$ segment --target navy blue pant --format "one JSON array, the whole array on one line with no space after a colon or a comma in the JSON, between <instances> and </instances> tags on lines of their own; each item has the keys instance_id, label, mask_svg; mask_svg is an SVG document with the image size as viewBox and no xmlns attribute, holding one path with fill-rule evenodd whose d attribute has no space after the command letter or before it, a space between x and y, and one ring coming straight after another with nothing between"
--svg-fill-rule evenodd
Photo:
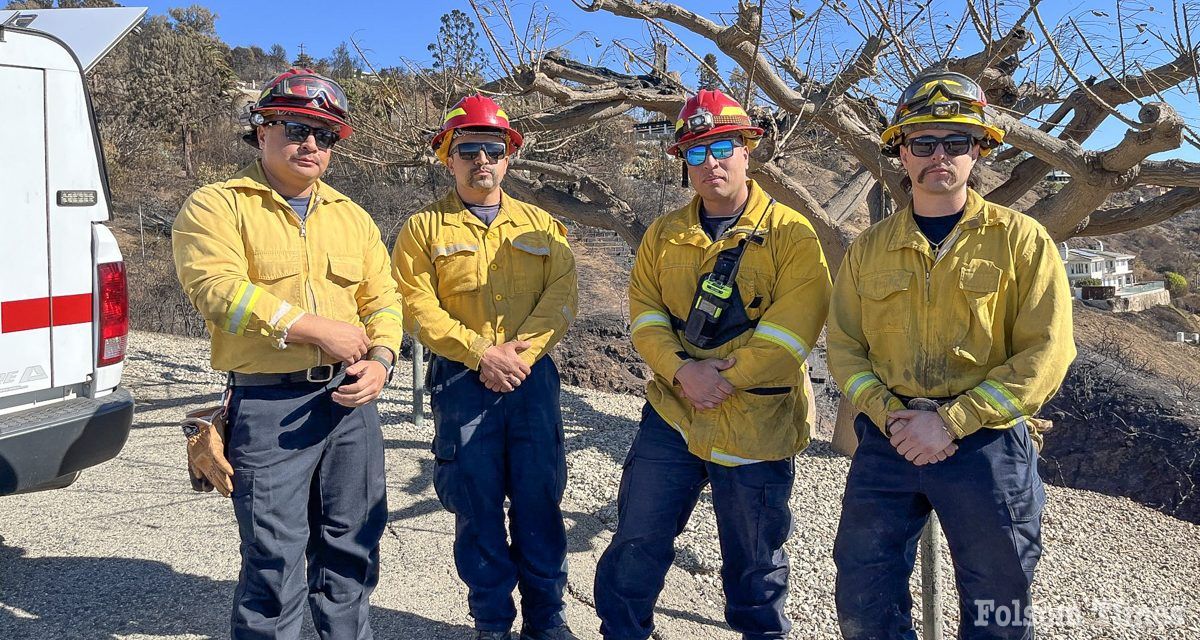
<instances>
[{"instance_id":1,"label":"navy blue pant","mask_svg":"<svg viewBox=\"0 0 1200 640\"><path fill-rule=\"evenodd\" d=\"M514 586L519 587L524 626L537 632L564 624L563 593L567 583L566 536L560 505L567 477L559 399L560 383L557 368L548 356L537 361L523 383L509 394L490 391L480 381L478 373L455 361L435 356L431 362L427 381L436 428L432 449L436 458L434 485L442 505L457 517L454 553L457 571L469 590L469 609L478 630L508 631L516 616L512 595ZM504 505L506 496L510 501L506 532Z\"/></svg>"},{"instance_id":2,"label":"navy blue pant","mask_svg":"<svg viewBox=\"0 0 1200 640\"><path fill-rule=\"evenodd\" d=\"M918 539L932 509L938 515L951 553L960 600L960 639L1033 639L1029 590L1041 552L1040 517L1046 493L1037 472L1037 453L1025 426L999 430L985 428L961 440L957 453L941 463L918 467L904 459L866 416L860 413L854 425L860 442L851 466L844 495L841 520L834 547L834 558L837 569L836 602L842 635L847 640L915 640L909 582L914 565Z\"/></svg>"},{"instance_id":3,"label":"navy blue pant","mask_svg":"<svg viewBox=\"0 0 1200 640\"><path fill-rule=\"evenodd\" d=\"M795 478L792 458L728 468L691 455L681 434L665 422L649 404L645 405L639 430L624 464L618 499L618 529L597 567L594 594L603 637L609 640L646 640L653 631L653 609L675 555L673 541L683 531L705 484L711 484L722 559L721 577L726 598L725 617L730 626L748 639L785 638L791 626L784 612L789 570L784 544L791 532L792 517L788 503Z\"/></svg>"},{"instance_id":4,"label":"navy blue pant","mask_svg":"<svg viewBox=\"0 0 1200 640\"><path fill-rule=\"evenodd\" d=\"M230 406L229 460L235 471L232 501L240 532L242 564L232 614L233 640L299 638L305 593L318 635L324 640L367 640L373 637L369 623L369 596L378 582L379 542L387 521L382 434L375 402L353 409L334 403L330 393L341 383L342 375L329 382L233 388Z\"/></svg>"}]
</instances>

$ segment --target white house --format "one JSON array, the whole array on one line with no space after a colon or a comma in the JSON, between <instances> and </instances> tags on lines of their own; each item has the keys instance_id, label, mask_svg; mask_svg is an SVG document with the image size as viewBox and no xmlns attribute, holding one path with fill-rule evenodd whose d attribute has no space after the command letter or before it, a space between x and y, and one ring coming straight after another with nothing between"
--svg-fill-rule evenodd
<instances>
[{"instance_id":1,"label":"white house","mask_svg":"<svg viewBox=\"0 0 1200 640\"><path fill-rule=\"evenodd\" d=\"M1060 247L1060 254L1065 262L1068 278L1074 288L1077 281L1090 278L1100 280L1104 286L1126 287L1134 284L1134 275L1131 269L1131 262L1136 256L1128 254L1106 251L1103 242L1098 242L1099 248L1093 249L1069 248L1064 242Z\"/></svg>"}]
</instances>

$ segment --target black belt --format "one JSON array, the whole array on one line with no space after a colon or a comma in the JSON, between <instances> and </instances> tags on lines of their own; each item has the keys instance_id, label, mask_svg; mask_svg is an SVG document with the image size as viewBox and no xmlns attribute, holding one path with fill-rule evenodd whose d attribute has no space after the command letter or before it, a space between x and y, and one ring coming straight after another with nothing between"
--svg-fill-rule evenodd
<instances>
[{"instance_id":1,"label":"black belt","mask_svg":"<svg viewBox=\"0 0 1200 640\"><path fill-rule=\"evenodd\" d=\"M955 397L922 397L922 398L933 401L940 406L943 406L952 402L957 398ZM917 397L906 396L898 394L893 394L904 403L907 408L910 401Z\"/></svg>"},{"instance_id":2,"label":"black belt","mask_svg":"<svg viewBox=\"0 0 1200 640\"><path fill-rule=\"evenodd\" d=\"M318 383L322 384L330 382L343 372L345 366L341 363L322 365L305 370L287 373L253 373L229 372L229 386L268 386L307 383Z\"/></svg>"}]
</instances>

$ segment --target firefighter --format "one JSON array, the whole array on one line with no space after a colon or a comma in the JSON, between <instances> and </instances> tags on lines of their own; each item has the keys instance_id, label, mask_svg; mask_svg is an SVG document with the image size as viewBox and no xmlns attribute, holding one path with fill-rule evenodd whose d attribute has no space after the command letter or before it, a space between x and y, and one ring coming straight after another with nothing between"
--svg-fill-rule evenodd
<instances>
[{"instance_id":1,"label":"firefighter","mask_svg":"<svg viewBox=\"0 0 1200 640\"><path fill-rule=\"evenodd\" d=\"M860 413L854 423L859 444L848 476L835 546L837 612L843 636L849 640L914 639L909 584L918 538L931 510L939 516L953 558L960 601L961 639L1033 638L1029 591L1041 551L1040 518L1046 494L1037 472L1036 412L1056 393L1074 356L1071 295L1060 254L1044 228L1028 216L985 200L967 184L977 161L1002 143L1004 133L985 116L986 97L977 82L957 73L939 72L920 76L904 92L892 122L882 135L883 154L900 158L912 204L862 233L850 246L835 285L828 335L829 370Z\"/></svg>"},{"instance_id":2,"label":"firefighter","mask_svg":"<svg viewBox=\"0 0 1200 640\"><path fill-rule=\"evenodd\" d=\"M176 269L182 288L206 321L211 337L211 366L227 372L228 462L232 468L232 500L241 540L242 565L234 599L231 636L235 639L298 638L306 595L317 631L322 640L371 639L368 599L379 577L379 542L387 520L382 439L375 400L390 375L401 337L401 314L384 244L370 215L322 180L336 143L352 134L347 101L341 86L307 69L291 69L270 82L250 110L253 129L244 137L262 156L226 181L203 186L188 198L175 220L172 236Z\"/></svg>"},{"instance_id":3,"label":"firefighter","mask_svg":"<svg viewBox=\"0 0 1200 640\"><path fill-rule=\"evenodd\" d=\"M567 583L566 537L560 504L566 481L565 449L559 399L561 381L550 351L566 332L577 310L576 268L563 225L540 208L512 198L501 189L511 155L522 146L522 135L510 126L506 113L493 100L477 94L463 99L450 110L430 145L454 178L455 186L440 200L415 213L402 227L393 254L394 274L404 299L409 330L433 352L427 375L436 433L431 447L436 459L433 483L440 501L456 518L454 556L459 575L469 588L468 603L479 640L507 639L516 614L511 592L515 586L521 590L522 640L575 640L565 621L563 595ZM511 501L506 531L504 505L506 497Z\"/></svg>"},{"instance_id":4,"label":"firefighter","mask_svg":"<svg viewBox=\"0 0 1200 640\"><path fill-rule=\"evenodd\" d=\"M638 250L629 289L632 343L653 371L637 434L625 460L618 499L619 527L596 568L595 601L605 639L644 640L653 633L653 609L674 556L673 541L683 530L704 486L711 485L720 541L726 622L747 639L785 638L791 625L785 613L789 567L783 547L793 525L789 503L794 481L793 457L810 443L811 394L805 394L806 359L825 321L831 287L827 265L813 228L802 215L769 197L747 174L750 153L763 134L738 103L718 91L703 90L686 101L676 123L674 142L667 151L684 160L684 179L695 187L691 203L652 222Z\"/></svg>"}]
</instances>

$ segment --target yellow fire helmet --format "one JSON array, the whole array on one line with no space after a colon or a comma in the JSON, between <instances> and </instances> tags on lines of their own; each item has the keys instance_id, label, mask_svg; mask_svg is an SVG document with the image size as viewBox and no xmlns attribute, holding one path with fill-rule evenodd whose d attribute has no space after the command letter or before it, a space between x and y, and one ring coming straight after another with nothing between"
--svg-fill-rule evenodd
<instances>
[{"instance_id":1,"label":"yellow fire helmet","mask_svg":"<svg viewBox=\"0 0 1200 640\"><path fill-rule=\"evenodd\" d=\"M883 154L896 157L905 132L921 128L937 128L929 125L944 125L950 129L960 129L980 134L981 156L985 156L1003 143L1004 131L987 122L984 109L987 105L986 95L978 83L966 76L955 72L939 71L920 76L911 83L901 96L891 124L884 131L881 137Z\"/></svg>"}]
</instances>

